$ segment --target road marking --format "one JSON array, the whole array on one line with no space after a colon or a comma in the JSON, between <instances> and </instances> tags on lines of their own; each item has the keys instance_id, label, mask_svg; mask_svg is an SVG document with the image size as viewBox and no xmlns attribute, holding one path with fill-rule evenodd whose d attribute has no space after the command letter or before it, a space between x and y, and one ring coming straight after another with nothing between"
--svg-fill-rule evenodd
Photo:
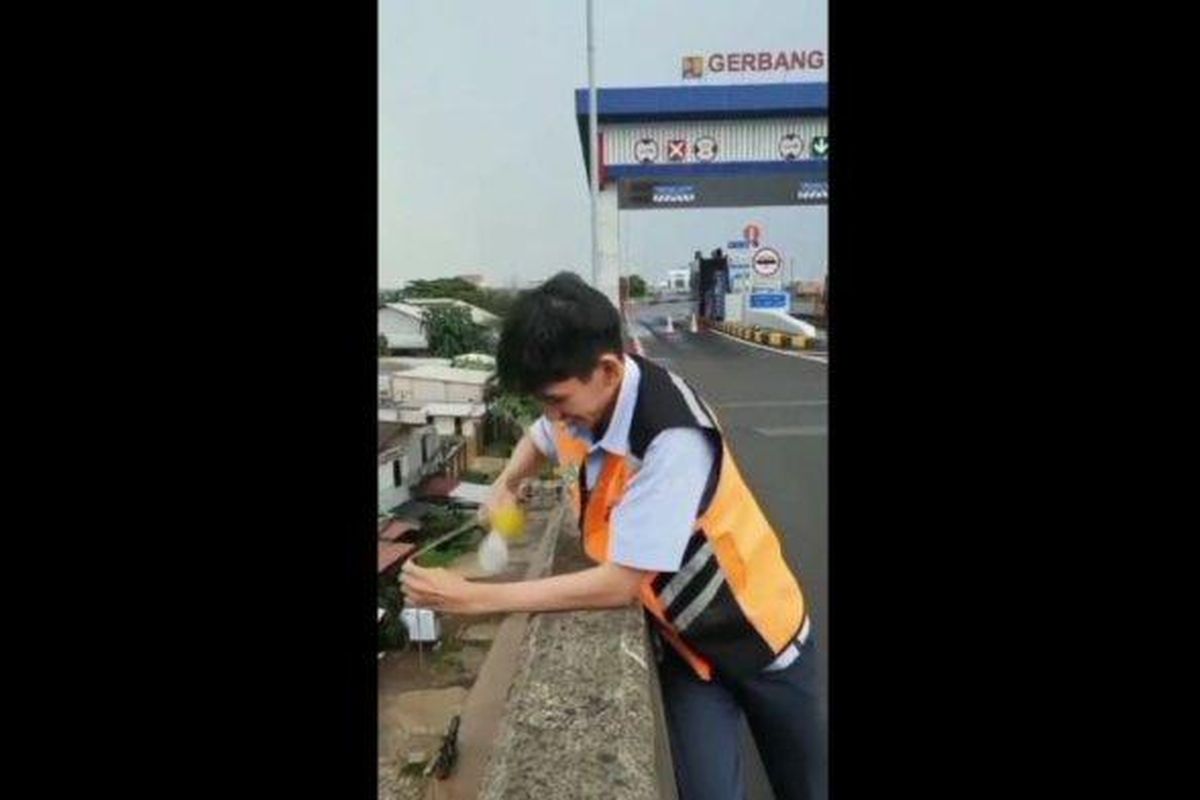
<instances>
[{"instance_id":1,"label":"road marking","mask_svg":"<svg viewBox=\"0 0 1200 800\"><path fill-rule=\"evenodd\" d=\"M723 403L717 403L715 407L725 409L752 408L795 407L812 407L827 406L830 401L823 399L821 400L792 400L770 401L734 401Z\"/></svg>"},{"instance_id":2,"label":"road marking","mask_svg":"<svg viewBox=\"0 0 1200 800\"><path fill-rule=\"evenodd\" d=\"M769 437L810 436L828 436L828 426L783 426L785 427L757 428L752 429L758 434Z\"/></svg>"},{"instance_id":3,"label":"road marking","mask_svg":"<svg viewBox=\"0 0 1200 800\"><path fill-rule=\"evenodd\" d=\"M799 351L795 351L783 350L754 342L748 341L724 332L709 328L709 332L731 340L737 343L769 352L784 356L802 359L808 361L828 365L828 356L815 355Z\"/></svg>"}]
</instances>

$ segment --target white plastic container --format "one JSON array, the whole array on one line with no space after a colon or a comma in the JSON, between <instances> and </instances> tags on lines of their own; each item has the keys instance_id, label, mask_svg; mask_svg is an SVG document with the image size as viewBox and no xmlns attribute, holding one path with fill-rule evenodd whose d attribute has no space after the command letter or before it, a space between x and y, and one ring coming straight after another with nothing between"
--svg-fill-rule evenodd
<instances>
[{"instance_id":1,"label":"white plastic container","mask_svg":"<svg viewBox=\"0 0 1200 800\"><path fill-rule=\"evenodd\" d=\"M440 638L440 625L434 610L407 607L401 610L400 617L407 630L408 640L414 642L437 642Z\"/></svg>"}]
</instances>

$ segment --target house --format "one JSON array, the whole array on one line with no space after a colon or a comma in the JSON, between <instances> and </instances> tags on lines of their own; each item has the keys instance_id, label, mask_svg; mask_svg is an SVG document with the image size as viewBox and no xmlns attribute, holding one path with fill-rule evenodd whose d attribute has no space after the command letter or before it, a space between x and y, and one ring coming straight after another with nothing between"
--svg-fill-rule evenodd
<instances>
[{"instance_id":1,"label":"house","mask_svg":"<svg viewBox=\"0 0 1200 800\"><path fill-rule=\"evenodd\" d=\"M419 407L432 402L450 403L483 403L486 386L493 374L489 371L457 368L430 364L391 373L392 399L397 406Z\"/></svg>"},{"instance_id":2,"label":"house","mask_svg":"<svg viewBox=\"0 0 1200 800\"><path fill-rule=\"evenodd\" d=\"M440 439L435 426L427 423L413 424L398 422L378 422L378 511L382 513L409 500L412 488L436 469L442 450Z\"/></svg>"},{"instance_id":3,"label":"house","mask_svg":"<svg viewBox=\"0 0 1200 800\"><path fill-rule=\"evenodd\" d=\"M471 460L484 450L487 409L484 399L487 384L493 372L476 369L464 369L428 363L407 369L396 368L386 372L380 359L378 418L380 422L415 425L431 424L442 437L461 437L465 444L466 458Z\"/></svg>"},{"instance_id":4,"label":"house","mask_svg":"<svg viewBox=\"0 0 1200 800\"><path fill-rule=\"evenodd\" d=\"M468 461L475 458L482 452L484 444L485 419L487 414L487 406L481 402L434 402L426 405L421 409L427 420L432 423L440 436L459 436L465 441Z\"/></svg>"},{"instance_id":5,"label":"house","mask_svg":"<svg viewBox=\"0 0 1200 800\"><path fill-rule=\"evenodd\" d=\"M412 497L421 495L423 486L439 476L456 482L468 466L467 443L462 436L441 436L435 425L424 421L417 423L380 420L378 424L378 448L377 457L378 479L378 512L381 517L397 506L407 503Z\"/></svg>"},{"instance_id":6,"label":"house","mask_svg":"<svg viewBox=\"0 0 1200 800\"><path fill-rule=\"evenodd\" d=\"M432 365L449 367L453 363L451 359L447 358L417 357L413 356L389 357L382 356L377 359L378 367L377 373L379 397L381 401L391 402L392 398L392 374L410 370L416 367Z\"/></svg>"},{"instance_id":7,"label":"house","mask_svg":"<svg viewBox=\"0 0 1200 800\"><path fill-rule=\"evenodd\" d=\"M378 306L378 333L387 339L388 348L395 350L426 350L429 346L422 327L423 317L423 308L405 303L389 303Z\"/></svg>"},{"instance_id":8,"label":"house","mask_svg":"<svg viewBox=\"0 0 1200 800\"><path fill-rule=\"evenodd\" d=\"M421 309L433 307L445 307L449 306L467 309L470 313L472 321L477 324L489 327L497 327L502 319L498 316L461 300L453 298L406 298L403 304Z\"/></svg>"}]
</instances>

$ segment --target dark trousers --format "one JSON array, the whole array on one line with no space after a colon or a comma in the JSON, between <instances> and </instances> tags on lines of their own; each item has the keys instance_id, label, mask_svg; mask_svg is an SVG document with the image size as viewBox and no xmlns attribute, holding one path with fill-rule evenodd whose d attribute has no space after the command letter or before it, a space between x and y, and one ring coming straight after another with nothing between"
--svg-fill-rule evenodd
<instances>
[{"instance_id":1,"label":"dark trousers","mask_svg":"<svg viewBox=\"0 0 1200 800\"><path fill-rule=\"evenodd\" d=\"M710 682L701 681L668 643L656 648L661 654L659 674L680 800L743 800L745 794L740 737L740 720L744 713L777 800L827 800L826 732L817 697L815 637L810 635L794 662L783 670L760 673L745 679L715 678Z\"/></svg>"}]
</instances>

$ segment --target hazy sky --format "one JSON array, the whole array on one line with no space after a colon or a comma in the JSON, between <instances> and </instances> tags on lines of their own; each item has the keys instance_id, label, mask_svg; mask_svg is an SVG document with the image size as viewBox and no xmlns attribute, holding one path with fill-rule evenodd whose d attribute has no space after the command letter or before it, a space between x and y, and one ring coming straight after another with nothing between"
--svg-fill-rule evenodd
<instances>
[{"instance_id":1,"label":"hazy sky","mask_svg":"<svg viewBox=\"0 0 1200 800\"><path fill-rule=\"evenodd\" d=\"M587 86L585 0L379 0L379 271L381 287L397 286L410 279L479 272L497 286L543 278L562 268L590 275L589 188L574 115L573 90ZM717 52L821 50L827 54L827 0L595 0L595 76L598 86L679 86L681 56ZM766 242L795 260L794 278L821 278L826 264L826 207L793 207L620 212L622 274L632 269L650 280L665 276L665 269L686 265L695 249L707 251L737 237L747 221L761 224ZM825 70L799 75L705 77L706 84L739 80L827 80Z\"/></svg>"}]
</instances>

